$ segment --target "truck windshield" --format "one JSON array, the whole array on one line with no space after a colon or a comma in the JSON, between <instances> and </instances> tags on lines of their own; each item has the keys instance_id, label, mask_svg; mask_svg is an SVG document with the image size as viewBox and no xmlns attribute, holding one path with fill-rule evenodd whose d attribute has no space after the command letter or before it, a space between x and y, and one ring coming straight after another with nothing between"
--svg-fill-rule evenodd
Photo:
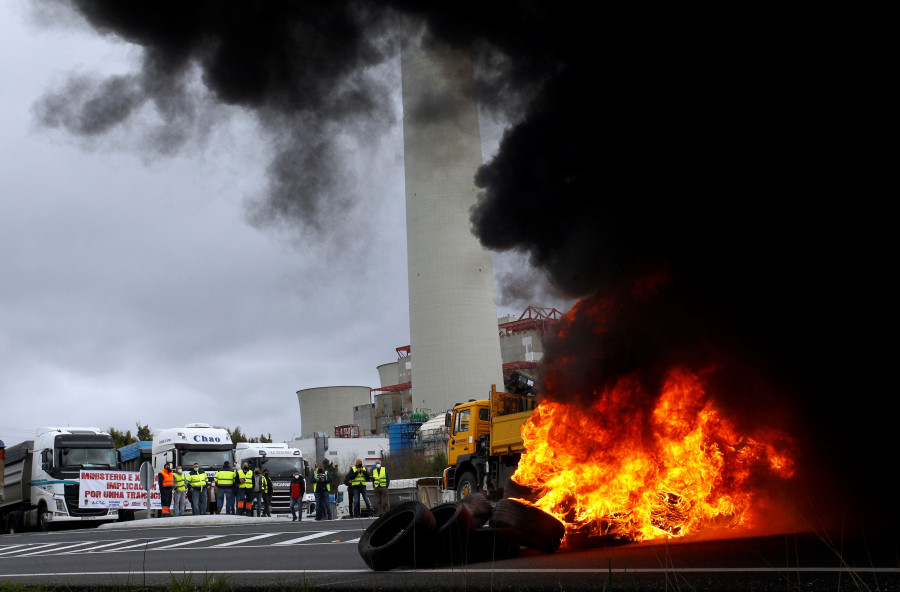
<instances>
[{"instance_id":1,"label":"truck windshield","mask_svg":"<svg viewBox=\"0 0 900 592\"><path fill-rule=\"evenodd\" d=\"M57 465L61 467L82 467L86 468L97 467L111 467L115 466L116 460L116 453L115 449L97 448L73 448L65 447L57 450Z\"/></svg>"},{"instance_id":2,"label":"truck windshield","mask_svg":"<svg viewBox=\"0 0 900 592\"><path fill-rule=\"evenodd\" d=\"M196 463L205 468L220 468L226 460L230 463L233 462L231 449L226 450L192 449L181 449L181 459L180 463L185 467L191 466Z\"/></svg>"},{"instance_id":3,"label":"truck windshield","mask_svg":"<svg viewBox=\"0 0 900 592\"><path fill-rule=\"evenodd\" d=\"M297 456L295 457L263 457L255 460L261 464L260 469L262 471L269 470L270 474L270 478L291 478L295 470L299 471L302 476L304 472L301 457Z\"/></svg>"}]
</instances>

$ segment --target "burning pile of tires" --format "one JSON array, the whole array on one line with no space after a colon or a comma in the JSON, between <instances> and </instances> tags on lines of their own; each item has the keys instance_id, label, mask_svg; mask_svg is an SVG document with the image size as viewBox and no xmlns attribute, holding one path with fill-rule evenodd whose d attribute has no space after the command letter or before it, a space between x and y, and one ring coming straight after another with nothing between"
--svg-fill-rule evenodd
<instances>
[{"instance_id":1,"label":"burning pile of tires","mask_svg":"<svg viewBox=\"0 0 900 592\"><path fill-rule=\"evenodd\" d=\"M494 509L482 494L472 494L460 502L443 504L430 509L419 501L406 502L392 509L379 518L366 529L358 544L359 553L369 567L379 572L399 567L425 568L438 566L459 565L518 557L520 545L551 553L558 550L565 532L564 525L553 517L534 507L509 499L500 500Z\"/></svg>"}]
</instances>

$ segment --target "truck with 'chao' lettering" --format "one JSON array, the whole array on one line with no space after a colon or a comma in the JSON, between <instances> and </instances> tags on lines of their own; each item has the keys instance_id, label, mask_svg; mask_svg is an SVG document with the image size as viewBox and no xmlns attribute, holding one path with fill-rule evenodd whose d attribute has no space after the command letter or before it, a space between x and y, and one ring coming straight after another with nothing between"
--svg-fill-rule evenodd
<instances>
[{"instance_id":1,"label":"truck with 'chao' lettering","mask_svg":"<svg viewBox=\"0 0 900 592\"><path fill-rule=\"evenodd\" d=\"M116 451L113 439L109 434L96 428L44 427L36 431L35 438L7 448L3 468L3 494L0 503L0 528L3 532L16 533L32 526L46 531L54 524L73 522L95 523L118 520L118 510L103 508L79 508L79 478L81 469L111 470L116 468Z\"/></svg>"},{"instance_id":2,"label":"truck with 'chao' lettering","mask_svg":"<svg viewBox=\"0 0 900 592\"><path fill-rule=\"evenodd\" d=\"M199 468L207 473L210 485L209 490L209 508L215 507L216 491L213 484L215 473L222 468L224 462L234 463L232 440L226 429L213 427L205 423L190 423L183 427L154 430L151 451L151 463L155 473L161 471L167 462L171 464L173 470L178 466L182 466L185 474L191 471L194 463L199 464Z\"/></svg>"},{"instance_id":3,"label":"truck with 'chao' lettering","mask_svg":"<svg viewBox=\"0 0 900 592\"><path fill-rule=\"evenodd\" d=\"M237 465L242 466L244 462L248 463L250 470L259 467L261 473L268 469L273 486L271 509L273 513L286 514L290 512L290 482L296 469L304 479L309 477L310 472L308 463L303 459L301 450L290 446L286 443L255 443L241 442L236 445L235 453Z\"/></svg>"},{"instance_id":4,"label":"truck with 'chao' lettering","mask_svg":"<svg viewBox=\"0 0 900 592\"><path fill-rule=\"evenodd\" d=\"M537 403L534 391L534 379L527 374L516 371L505 383L506 392L499 391L492 385L488 400L473 400L457 404L446 414L445 425L449 430L448 453L448 466L444 472L444 488L456 492L457 500L475 492L482 492L490 498L497 499L504 497L504 490L509 488L510 480L525 449L520 428L532 415Z\"/></svg>"}]
</instances>

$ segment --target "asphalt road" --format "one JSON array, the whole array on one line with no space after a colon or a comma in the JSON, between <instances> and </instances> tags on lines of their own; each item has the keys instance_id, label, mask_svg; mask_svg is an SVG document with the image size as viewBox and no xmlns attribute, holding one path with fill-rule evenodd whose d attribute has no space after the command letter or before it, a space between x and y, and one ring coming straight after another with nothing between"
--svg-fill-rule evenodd
<instances>
[{"instance_id":1,"label":"asphalt road","mask_svg":"<svg viewBox=\"0 0 900 592\"><path fill-rule=\"evenodd\" d=\"M286 519L243 519L239 517L197 517L181 521L161 519L128 523L125 528L108 528L0 535L0 582L68 586L163 586L188 580L199 586L224 577L232 587L397 590L546 590L900 590L900 537L891 532L869 533L794 534L747 539L671 544L649 543L583 550L562 549L552 556L526 549L515 559L442 569L371 572L357 553L357 542L371 519L355 519L294 523Z\"/></svg>"}]
</instances>

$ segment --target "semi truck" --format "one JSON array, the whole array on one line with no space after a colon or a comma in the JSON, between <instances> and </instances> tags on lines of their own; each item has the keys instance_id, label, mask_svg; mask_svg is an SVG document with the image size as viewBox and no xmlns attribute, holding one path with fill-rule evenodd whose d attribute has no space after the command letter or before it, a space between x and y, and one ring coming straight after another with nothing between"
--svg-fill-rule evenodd
<instances>
[{"instance_id":1,"label":"semi truck","mask_svg":"<svg viewBox=\"0 0 900 592\"><path fill-rule=\"evenodd\" d=\"M269 476L273 483L272 504L271 512L281 514L290 513L290 482L296 469L307 480L310 472L308 462L304 460L300 449L291 447L286 443L255 443L241 442L236 445L235 456L236 462L239 467L246 461L251 469L259 467L261 471L269 470Z\"/></svg>"},{"instance_id":2,"label":"semi truck","mask_svg":"<svg viewBox=\"0 0 900 592\"><path fill-rule=\"evenodd\" d=\"M446 415L445 422L449 430L448 453L448 467L443 471L444 489L455 491L457 500L475 492L482 492L490 499L502 499L521 456L525 450L520 428L532 415L537 403L533 388L534 382L530 376L516 372L506 383L505 389L515 392L498 391L492 384L488 400L473 400L457 404Z\"/></svg>"},{"instance_id":3,"label":"semi truck","mask_svg":"<svg viewBox=\"0 0 900 592\"><path fill-rule=\"evenodd\" d=\"M3 532L14 533L32 527L47 531L52 524L78 522L95 525L107 521L117 521L119 510L103 508L79 508L79 478L81 469L95 469L116 470L116 450L112 436L96 428L60 427L43 427L36 431L35 438L7 448L3 468L3 494L0 503L0 526Z\"/></svg>"},{"instance_id":4,"label":"semi truck","mask_svg":"<svg viewBox=\"0 0 900 592\"><path fill-rule=\"evenodd\" d=\"M151 451L151 464L155 473L161 471L167 462L171 464L173 470L178 466L182 466L185 474L191 471L195 462L199 464L200 469L206 472L209 479L208 502L210 509L214 508L217 492L213 481L216 472L222 468L224 461L234 465L233 443L226 429L211 426L205 423L190 423L183 427L154 430Z\"/></svg>"}]
</instances>

